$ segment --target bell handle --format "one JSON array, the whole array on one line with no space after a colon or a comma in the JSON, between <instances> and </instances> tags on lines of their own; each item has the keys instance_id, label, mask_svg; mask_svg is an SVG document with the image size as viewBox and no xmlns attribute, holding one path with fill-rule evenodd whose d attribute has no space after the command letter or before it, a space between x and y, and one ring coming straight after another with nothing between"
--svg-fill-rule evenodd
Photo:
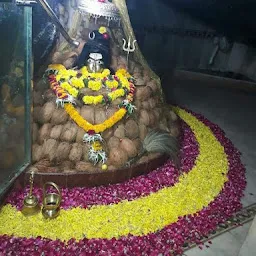
<instances>
[{"instance_id":1,"label":"bell handle","mask_svg":"<svg viewBox=\"0 0 256 256\"><path fill-rule=\"evenodd\" d=\"M47 197L46 196L46 187L47 185L50 186L54 187L57 191L60 197L59 203L60 205L61 199L61 193L59 187L53 182L46 182L43 187L43 198Z\"/></svg>"}]
</instances>

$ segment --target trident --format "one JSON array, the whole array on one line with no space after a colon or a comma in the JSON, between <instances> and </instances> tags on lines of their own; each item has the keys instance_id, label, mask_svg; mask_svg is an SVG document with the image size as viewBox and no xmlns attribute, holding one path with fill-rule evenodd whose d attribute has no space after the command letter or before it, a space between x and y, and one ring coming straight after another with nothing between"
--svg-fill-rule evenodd
<instances>
[{"instance_id":1,"label":"trident","mask_svg":"<svg viewBox=\"0 0 256 256\"><path fill-rule=\"evenodd\" d=\"M129 54L130 52L134 52L136 47L135 48L135 44L136 40L133 41L132 46L131 45L131 39L129 36L128 44L127 41L123 38L123 49L126 53L127 51L127 67L128 69L128 64ZM127 47L126 48L126 44L127 42Z\"/></svg>"}]
</instances>

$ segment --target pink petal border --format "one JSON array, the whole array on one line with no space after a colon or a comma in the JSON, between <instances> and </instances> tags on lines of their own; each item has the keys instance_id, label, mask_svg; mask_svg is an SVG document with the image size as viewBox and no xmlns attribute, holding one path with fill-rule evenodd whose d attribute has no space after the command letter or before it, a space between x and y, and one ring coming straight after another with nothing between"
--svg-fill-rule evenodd
<instances>
[{"instance_id":1,"label":"pink petal border","mask_svg":"<svg viewBox=\"0 0 256 256\"><path fill-rule=\"evenodd\" d=\"M46 255L52 255L56 256L61 255L115 255L148 255L155 256L160 254L169 256L171 251L174 256L182 252L182 247L185 242L193 242L200 243L200 238L207 235L216 228L217 224L223 222L243 206L240 201L246 185L245 176L245 169L240 159L240 153L233 145L231 141L225 137L225 133L216 125L212 123L201 115L196 114L190 111L195 116L209 127L224 147L229 160L229 170L228 175L229 181L225 183L223 190L215 200L202 210L196 214L182 217L176 222L155 233L139 237L132 236L122 237L118 239L84 239L77 242L72 239L66 245L62 242L58 240L54 241L40 237L27 239L4 236L0 236L0 256L5 255L42 255L42 251Z\"/></svg>"}]
</instances>

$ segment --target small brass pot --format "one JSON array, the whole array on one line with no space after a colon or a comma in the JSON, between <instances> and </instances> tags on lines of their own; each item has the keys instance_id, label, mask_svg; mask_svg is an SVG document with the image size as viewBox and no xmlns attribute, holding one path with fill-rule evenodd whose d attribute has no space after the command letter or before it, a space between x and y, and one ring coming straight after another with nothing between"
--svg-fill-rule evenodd
<instances>
[{"instance_id":1,"label":"small brass pot","mask_svg":"<svg viewBox=\"0 0 256 256\"><path fill-rule=\"evenodd\" d=\"M27 196L24 200L22 209L22 213L26 216L30 216L38 213L40 210L41 209L39 204L38 199L37 197L33 195L31 195Z\"/></svg>"},{"instance_id":2,"label":"small brass pot","mask_svg":"<svg viewBox=\"0 0 256 256\"><path fill-rule=\"evenodd\" d=\"M60 212L61 194L59 187L54 183L52 182L46 182L43 187L43 200L42 205L43 203L42 213L45 218L50 219L56 218L59 214ZM51 186L55 188L57 191L57 193L50 193L46 194L46 188L47 186Z\"/></svg>"}]
</instances>

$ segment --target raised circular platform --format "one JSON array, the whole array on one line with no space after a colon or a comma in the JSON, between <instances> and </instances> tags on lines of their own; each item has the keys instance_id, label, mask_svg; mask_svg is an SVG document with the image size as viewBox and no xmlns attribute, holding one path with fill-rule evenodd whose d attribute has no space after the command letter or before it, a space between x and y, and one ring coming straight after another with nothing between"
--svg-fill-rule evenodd
<instances>
[{"instance_id":1,"label":"raised circular platform","mask_svg":"<svg viewBox=\"0 0 256 256\"><path fill-rule=\"evenodd\" d=\"M130 179L141 175L146 174L154 170L162 165L168 160L169 156L165 155L161 155L144 163L137 164L130 167L119 169L111 171L101 171L95 172L86 171L82 172L66 173L45 173L41 172L35 173L34 180L34 184L41 187L46 182L51 181L62 187L92 187L96 186L113 184L123 182ZM19 184L23 187L27 185L29 180L30 173L26 172L19 177Z\"/></svg>"}]
</instances>

